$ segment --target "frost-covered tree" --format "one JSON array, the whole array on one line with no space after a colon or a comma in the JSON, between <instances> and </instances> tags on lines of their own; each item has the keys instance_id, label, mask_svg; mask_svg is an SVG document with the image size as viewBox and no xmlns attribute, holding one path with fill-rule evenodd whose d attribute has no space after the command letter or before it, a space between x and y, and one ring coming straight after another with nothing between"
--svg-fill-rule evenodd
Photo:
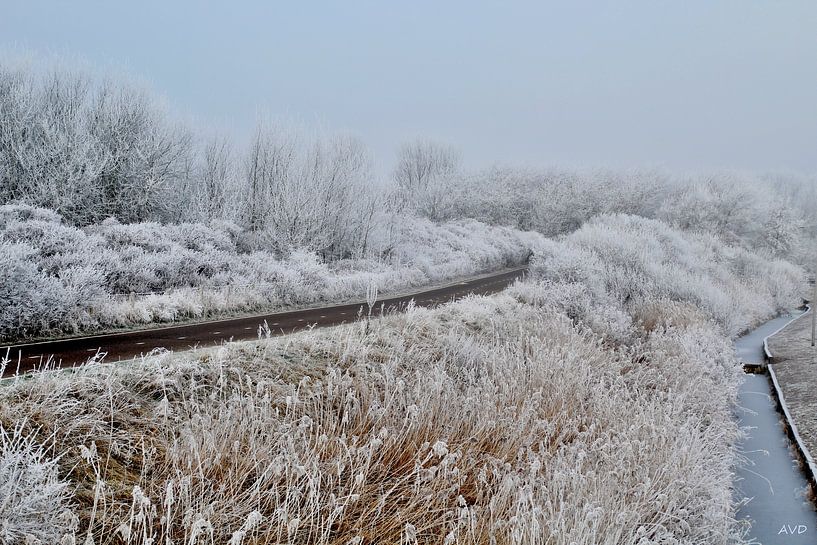
<instances>
[{"instance_id":1,"label":"frost-covered tree","mask_svg":"<svg viewBox=\"0 0 817 545\"><path fill-rule=\"evenodd\" d=\"M372 221L371 200L376 197L370 189L370 159L367 151L361 143L353 138L344 136L307 138L296 132L284 129L258 127L244 162L245 190L244 221L250 231L257 234L277 251L287 253L301 247L321 253L326 259L350 254L361 244L360 235L371 228L364 223Z\"/></svg>"},{"instance_id":2,"label":"frost-covered tree","mask_svg":"<svg viewBox=\"0 0 817 545\"><path fill-rule=\"evenodd\" d=\"M401 205L415 208L419 213L435 220L441 219L445 214L443 208L451 202L449 192L453 181L460 171L461 156L453 147L426 140L420 139L403 145L398 152L397 164L392 175L397 186L398 196L397 202Z\"/></svg>"},{"instance_id":3,"label":"frost-covered tree","mask_svg":"<svg viewBox=\"0 0 817 545\"><path fill-rule=\"evenodd\" d=\"M762 239L762 245L776 256L785 257L790 257L803 251L804 234L806 222L797 212L796 207L792 204L782 200L776 199L768 204L768 210L761 227Z\"/></svg>"},{"instance_id":4,"label":"frost-covered tree","mask_svg":"<svg viewBox=\"0 0 817 545\"><path fill-rule=\"evenodd\" d=\"M754 184L728 176L726 177L710 177L701 182L695 182L683 185L665 200L657 216L684 230L696 230L714 234L731 243L754 236L759 227L755 204L761 199Z\"/></svg>"},{"instance_id":5,"label":"frost-covered tree","mask_svg":"<svg viewBox=\"0 0 817 545\"><path fill-rule=\"evenodd\" d=\"M404 144L400 149L394 173L394 178L400 188L409 192L426 190L434 183L445 177L451 177L457 172L460 162L459 154L451 147L421 139L410 143Z\"/></svg>"},{"instance_id":6,"label":"frost-covered tree","mask_svg":"<svg viewBox=\"0 0 817 545\"><path fill-rule=\"evenodd\" d=\"M161 216L168 205L175 203L173 188L186 173L192 137L187 131L164 122L160 113L145 93L128 89L115 89L105 86L98 93L93 103L91 133L99 143L103 160L101 172L96 181L101 198L101 212L94 220L112 216L126 222L142 221Z\"/></svg>"},{"instance_id":7,"label":"frost-covered tree","mask_svg":"<svg viewBox=\"0 0 817 545\"><path fill-rule=\"evenodd\" d=\"M191 134L183 128L167 121L167 115L152 96L137 87L111 81L97 82L85 74L58 69L46 74L20 68L0 67L0 202L23 202L56 210L74 224L86 225L113 215L123 221L140 221L161 217L177 203L179 181L184 174L191 147Z\"/></svg>"},{"instance_id":8,"label":"frost-covered tree","mask_svg":"<svg viewBox=\"0 0 817 545\"><path fill-rule=\"evenodd\" d=\"M229 141L224 138L210 140L204 148L200 175L201 197L201 205L208 220L227 217L230 213L229 208L230 204L231 190L237 188L232 169L232 151Z\"/></svg>"},{"instance_id":9,"label":"frost-covered tree","mask_svg":"<svg viewBox=\"0 0 817 545\"><path fill-rule=\"evenodd\" d=\"M223 136L211 136L198 141L194 146L186 165L180 173L180 180L176 188L179 193L174 200L182 205L175 208L175 214L168 214L169 218L175 222L239 221L240 205L243 198L240 172L234 148L229 139Z\"/></svg>"}]
</instances>

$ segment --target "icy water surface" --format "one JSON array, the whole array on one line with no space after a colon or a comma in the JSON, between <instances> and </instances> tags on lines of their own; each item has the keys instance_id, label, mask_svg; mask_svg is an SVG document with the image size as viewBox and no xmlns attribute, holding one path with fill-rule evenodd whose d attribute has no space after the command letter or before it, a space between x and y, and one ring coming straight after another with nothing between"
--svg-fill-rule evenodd
<instances>
[{"instance_id":1,"label":"icy water surface","mask_svg":"<svg viewBox=\"0 0 817 545\"><path fill-rule=\"evenodd\" d=\"M737 413L741 427L750 427L749 436L738 447L750 461L736 470L736 496L752 499L738 511L737 518L751 521L752 527L749 535L762 545L817 544L817 513L804 495L807 488L807 480L799 468L791 444L786 435L772 393L770 381L766 375L748 375L740 391L740 408ZM785 316L769 322L735 341L735 349L742 362L749 363L759 363L763 361L763 339L790 321L795 316Z\"/></svg>"}]
</instances>

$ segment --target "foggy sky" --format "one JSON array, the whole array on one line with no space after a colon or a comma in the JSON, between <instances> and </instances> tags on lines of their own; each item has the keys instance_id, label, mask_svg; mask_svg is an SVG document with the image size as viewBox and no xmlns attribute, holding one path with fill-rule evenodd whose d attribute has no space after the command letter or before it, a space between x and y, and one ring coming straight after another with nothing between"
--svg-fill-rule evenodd
<instances>
[{"instance_id":1,"label":"foggy sky","mask_svg":"<svg viewBox=\"0 0 817 545\"><path fill-rule=\"evenodd\" d=\"M656 166L687 170L717 168L817 172L817 1L715 0L587 2L454 2L316 1L284 2L254 1L213 3L189 1L89 2L5 1L0 9L0 49L78 56L97 66L122 68L139 76L170 101L172 108L202 124L219 126L242 140L255 123L259 112L356 134L372 149L382 168L391 165L398 144L420 135L461 148L467 166L479 167L494 163L527 165Z\"/></svg>"}]
</instances>

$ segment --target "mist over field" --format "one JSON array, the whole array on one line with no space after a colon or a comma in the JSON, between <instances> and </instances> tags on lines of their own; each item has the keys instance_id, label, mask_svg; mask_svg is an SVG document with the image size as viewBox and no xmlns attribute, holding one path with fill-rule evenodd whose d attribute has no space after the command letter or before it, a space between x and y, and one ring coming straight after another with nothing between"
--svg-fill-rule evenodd
<instances>
[{"instance_id":1,"label":"mist over field","mask_svg":"<svg viewBox=\"0 0 817 545\"><path fill-rule=\"evenodd\" d=\"M525 6L529 17L490 5L459 11L443 5L418 24L416 8L279 8L280 34L260 32L257 20L272 17L269 7L187 9L146 5L138 14L122 7L50 6L50 20L33 18L42 6L12 8L0 27L13 41L24 29L43 43L10 43L0 59L0 426L0 545L15 544L406 544L752 544L752 522L737 515L751 500L741 496L735 474L748 463L740 443L751 431L737 424L743 369L732 344L736 338L804 303L817 254L817 178L812 150L814 111L799 99L816 81L786 65L770 68L785 52L806 61L804 23L817 17L804 3L774 14L761 4L745 7L744 25L766 30L770 50L748 61L750 31L728 24L721 39L703 16L726 22L729 10L696 2L676 21L650 7L598 9L624 26L615 32L579 8ZM61 369L60 353L28 365L30 347L71 336L88 342L138 330L145 340L158 326L227 323L255 318L249 340L200 344L188 350L147 349L133 360L117 361L92 347L83 366ZM123 28L151 27L157 40L136 48L127 33L109 49L129 70L115 70L89 45L112 31L104 23L124 14ZM276 331L265 319L352 303L360 308L340 325L305 323L295 331ZM486 292L420 305L423 293L471 282ZM362 67L381 74L386 91L402 81L401 70L423 76L386 102ZM741 98L717 98L757 78L752 71L778 77L778 86L747 87ZM221 13L226 34L207 36L225 50L213 53L203 35ZM237 116L229 129L201 121L206 111ZM199 83L204 63L211 83L190 96L183 77ZM386 297L409 294L419 299L398 308L382 304ZM596 31L588 45L566 35L569 28ZM508 287L487 287L509 271L522 276ZM419 36L422 25L430 39L411 48L401 41ZM275 45L299 37L285 60ZM342 28L364 32L334 43ZM78 26L70 33L54 22L61 17ZM681 56L661 66L657 59L674 50ZM792 122L781 132L770 111ZM696 92L711 82L711 103ZM468 22L483 39L463 37ZM656 51L634 49L639 37ZM672 87L644 66L682 85ZM42 54L59 45L66 54ZM325 116L313 123L310 107Z\"/></svg>"}]
</instances>

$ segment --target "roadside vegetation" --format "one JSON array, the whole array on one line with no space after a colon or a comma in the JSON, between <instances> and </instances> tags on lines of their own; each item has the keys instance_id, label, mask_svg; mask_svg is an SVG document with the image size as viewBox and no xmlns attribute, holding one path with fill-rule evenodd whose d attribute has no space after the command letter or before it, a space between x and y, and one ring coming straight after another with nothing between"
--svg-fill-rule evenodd
<instances>
[{"instance_id":1,"label":"roadside vegetation","mask_svg":"<svg viewBox=\"0 0 817 545\"><path fill-rule=\"evenodd\" d=\"M732 465L739 461L732 447L739 433L731 414L741 374L728 335L797 302L803 274L794 266L768 262L747 251L734 251L710 238L682 234L657 221L628 216L602 216L534 259L531 277L496 296L471 298L432 310L418 309L372 321L188 354L157 354L131 365L100 366L15 380L4 386L0 417L8 436L2 447L8 501L0 515L9 544L29 533L43 541L111 543L602 543L738 543L742 530L733 522Z\"/></svg>"}]
</instances>

